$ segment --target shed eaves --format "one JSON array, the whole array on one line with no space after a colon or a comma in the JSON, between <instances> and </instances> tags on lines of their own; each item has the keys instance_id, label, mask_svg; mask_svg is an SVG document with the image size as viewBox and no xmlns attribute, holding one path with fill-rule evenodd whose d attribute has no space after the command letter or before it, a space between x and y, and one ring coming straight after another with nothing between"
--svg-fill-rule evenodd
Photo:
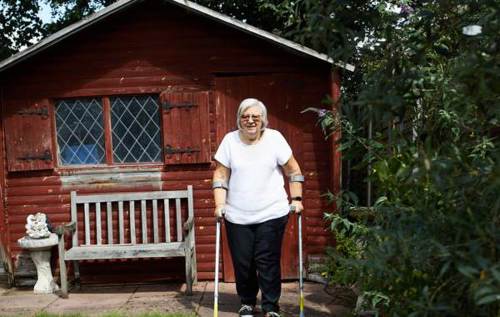
<instances>
[{"instance_id":1,"label":"shed eaves","mask_svg":"<svg viewBox=\"0 0 500 317\"><path fill-rule=\"evenodd\" d=\"M326 55L304 46L271 33L255 27L210 9L187 0L163 0L182 7L196 13L225 24L229 26L253 35L301 54L312 57L343 68L350 71L354 71L354 66L343 62L334 61ZM146 0L120 0L97 12L51 35L37 43L18 53L0 62L0 72L5 70L26 59L31 57L72 35L100 21L113 14L121 11L137 3Z\"/></svg>"}]
</instances>

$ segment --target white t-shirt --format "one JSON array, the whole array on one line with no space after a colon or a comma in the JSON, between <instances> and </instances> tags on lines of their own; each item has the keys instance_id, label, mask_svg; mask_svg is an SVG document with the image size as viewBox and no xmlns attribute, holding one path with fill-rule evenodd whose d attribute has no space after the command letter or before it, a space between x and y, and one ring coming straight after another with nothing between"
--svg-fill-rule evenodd
<instances>
[{"instance_id":1,"label":"white t-shirt","mask_svg":"<svg viewBox=\"0 0 500 317\"><path fill-rule=\"evenodd\" d=\"M226 202L225 218L232 223L241 224L254 224L281 217L287 214L289 210L287 194L284 187L284 180L280 166L285 164L292 157L292 150L282 134L276 130L266 128L258 143L250 145L243 143L239 136L239 131L234 131L225 135L215 155L215 160L231 170L229 185Z\"/></svg>"}]
</instances>

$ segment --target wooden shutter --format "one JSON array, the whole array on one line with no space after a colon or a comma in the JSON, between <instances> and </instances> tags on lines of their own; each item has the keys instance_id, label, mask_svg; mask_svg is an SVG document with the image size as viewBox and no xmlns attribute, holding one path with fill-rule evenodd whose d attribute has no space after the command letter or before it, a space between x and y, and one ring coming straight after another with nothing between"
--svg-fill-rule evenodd
<instances>
[{"instance_id":1,"label":"wooden shutter","mask_svg":"<svg viewBox=\"0 0 500 317\"><path fill-rule=\"evenodd\" d=\"M44 170L54 168L53 153L52 131L51 126L49 101L45 99L40 100L28 100L12 102L7 102L7 109L4 124L6 144L8 171L14 171Z\"/></svg>"},{"instance_id":2,"label":"wooden shutter","mask_svg":"<svg viewBox=\"0 0 500 317\"><path fill-rule=\"evenodd\" d=\"M162 109L163 133L163 142L164 160L165 164L178 164L207 163L211 162L210 149L209 110L209 91L187 92L177 92L163 92L160 97Z\"/></svg>"}]
</instances>

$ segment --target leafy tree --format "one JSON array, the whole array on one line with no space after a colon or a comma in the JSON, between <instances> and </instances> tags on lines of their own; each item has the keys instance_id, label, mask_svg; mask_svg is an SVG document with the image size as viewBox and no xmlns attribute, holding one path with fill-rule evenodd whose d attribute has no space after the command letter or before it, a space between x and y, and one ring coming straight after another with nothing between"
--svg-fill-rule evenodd
<instances>
[{"instance_id":1,"label":"leafy tree","mask_svg":"<svg viewBox=\"0 0 500 317\"><path fill-rule=\"evenodd\" d=\"M53 22L47 23L44 28L48 34L54 33L63 28L78 21L87 16L117 1L118 0L43 0L45 3L50 5L52 13Z\"/></svg>"},{"instance_id":2,"label":"leafy tree","mask_svg":"<svg viewBox=\"0 0 500 317\"><path fill-rule=\"evenodd\" d=\"M280 16L275 14L274 9L282 0L262 0L252 1L238 0L226 1L204 0L193 0L197 3L207 7L258 27L273 31L277 33L281 33L283 24L277 20ZM46 25L45 28L49 34L55 32L64 27L76 22L89 15L117 1L118 0L42 0L51 6L54 21Z\"/></svg>"},{"instance_id":3,"label":"leafy tree","mask_svg":"<svg viewBox=\"0 0 500 317\"><path fill-rule=\"evenodd\" d=\"M276 9L281 6L282 0L257 0L253 1L241 0L227 0L223 1L211 0L194 0L194 2L212 9L249 24L279 35L283 35L288 31L287 27L291 26L288 22L288 18L281 15L276 14Z\"/></svg>"},{"instance_id":4,"label":"leafy tree","mask_svg":"<svg viewBox=\"0 0 500 317\"><path fill-rule=\"evenodd\" d=\"M22 48L33 44L42 38L55 32L117 1L116 0L5 0L0 0L0 60L8 57L17 52ZM231 1L197 0L198 3L235 18L276 33L281 33L284 29L283 25L284 21L278 21L279 17L273 9L281 0ZM51 9L52 21L43 25L38 13L42 2L49 5Z\"/></svg>"},{"instance_id":5,"label":"leafy tree","mask_svg":"<svg viewBox=\"0 0 500 317\"><path fill-rule=\"evenodd\" d=\"M368 304L390 316L498 316L500 312L500 142L499 138L500 114L499 8L498 1L328 1L284 1L280 13L290 17L290 12L296 12L292 37L326 52L331 56L353 62L362 72L362 77L346 78L341 113L320 111L319 123L328 134L342 127L341 149L345 158L358 158L358 168L369 169L368 179L372 181L378 198L374 205L360 213L355 192L345 192L339 196L340 216L329 215L344 247L351 245L349 251L334 253L335 272L342 274L332 274L334 282L357 283ZM374 126L373 138L367 138L369 122ZM350 234L353 244L346 243Z\"/></svg>"},{"instance_id":6,"label":"leafy tree","mask_svg":"<svg viewBox=\"0 0 500 317\"><path fill-rule=\"evenodd\" d=\"M0 60L4 59L19 51L23 47L29 46L38 40L43 34L41 29L42 23L41 19L37 15L39 8L38 1L28 0L0 0Z\"/></svg>"}]
</instances>

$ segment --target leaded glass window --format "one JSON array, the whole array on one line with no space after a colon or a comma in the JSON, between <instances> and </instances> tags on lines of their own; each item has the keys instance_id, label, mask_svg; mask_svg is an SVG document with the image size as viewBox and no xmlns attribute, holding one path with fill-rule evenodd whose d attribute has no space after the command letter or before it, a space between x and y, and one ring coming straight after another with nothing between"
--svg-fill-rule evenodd
<instances>
[{"instance_id":1,"label":"leaded glass window","mask_svg":"<svg viewBox=\"0 0 500 317\"><path fill-rule=\"evenodd\" d=\"M101 164L105 162L105 151L103 121L103 115L101 99L95 98L61 100L56 103L56 120L57 140L59 148L59 160L62 165L72 165Z\"/></svg>"},{"instance_id":2,"label":"leaded glass window","mask_svg":"<svg viewBox=\"0 0 500 317\"><path fill-rule=\"evenodd\" d=\"M112 139L113 149L113 162L118 163L161 162L161 146L160 119L158 101L156 96L144 96L118 96L110 98L111 106Z\"/></svg>"}]
</instances>

